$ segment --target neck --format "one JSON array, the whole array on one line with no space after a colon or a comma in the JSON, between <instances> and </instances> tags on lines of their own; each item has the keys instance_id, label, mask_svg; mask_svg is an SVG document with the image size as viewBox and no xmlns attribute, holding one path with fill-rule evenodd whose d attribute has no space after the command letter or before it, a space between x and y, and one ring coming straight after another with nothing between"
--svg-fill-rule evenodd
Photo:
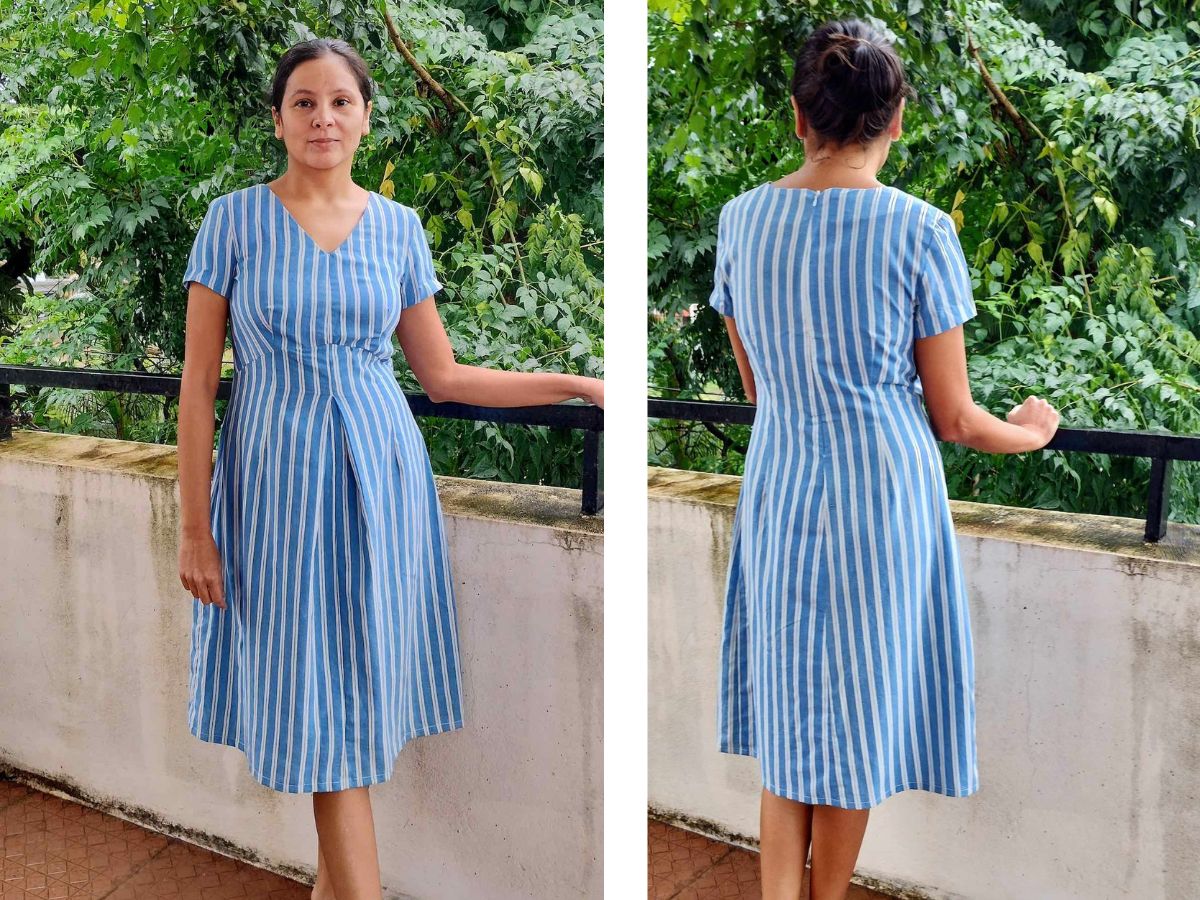
<instances>
[{"instance_id":1,"label":"neck","mask_svg":"<svg viewBox=\"0 0 1200 900\"><path fill-rule=\"evenodd\" d=\"M344 200L348 195L357 194L359 189L351 175L351 159L342 164L329 169L317 169L290 160L287 168L274 184L291 197L300 202L331 203Z\"/></svg>"},{"instance_id":2,"label":"neck","mask_svg":"<svg viewBox=\"0 0 1200 900\"><path fill-rule=\"evenodd\" d=\"M781 186L806 187L818 189L825 187L874 187L881 186L877 176L885 160L888 148L872 146L830 150L824 147L820 150L810 149L813 145L806 141L805 161L801 167L780 181Z\"/></svg>"}]
</instances>

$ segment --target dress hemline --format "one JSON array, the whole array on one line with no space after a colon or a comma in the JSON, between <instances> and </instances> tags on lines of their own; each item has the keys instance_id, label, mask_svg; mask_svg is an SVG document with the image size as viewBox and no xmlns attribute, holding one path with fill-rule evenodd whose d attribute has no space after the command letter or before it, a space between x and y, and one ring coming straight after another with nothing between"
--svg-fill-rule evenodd
<instances>
[{"instance_id":1,"label":"dress hemline","mask_svg":"<svg viewBox=\"0 0 1200 900\"><path fill-rule=\"evenodd\" d=\"M381 783L389 780L394 772L394 763L379 771L348 779L336 778L328 783L317 781L311 784L289 785L286 779L273 782L262 773L255 770L243 745L240 741L204 729L198 730L189 726L189 733L206 742L235 748L245 754L250 774L259 783L268 788L284 793L306 793L338 791ZM432 724L403 735L396 755L413 739L456 730L463 728L462 717Z\"/></svg>"},{"instance_id":2,"label":"dress hemline","mask_svg":"<svg viewBox=\"0 0 1200 900\"><path fill-rule=\"evenodd\" d=\"M777 784L772 784L763 779L763 787L771 793L781 798L810 805L821 805L854 810L870 809L878 806L891 797L904 791L919 790L947 797L959 798L974 795L979 789L978 778L964 787L951 787L928 781L911 781L893 785L874 801L861 802L800 791L787 791ZM721 753L757 758L757 754L751 747L726 745L718 748Z\"/></svg>"}]
</instances>

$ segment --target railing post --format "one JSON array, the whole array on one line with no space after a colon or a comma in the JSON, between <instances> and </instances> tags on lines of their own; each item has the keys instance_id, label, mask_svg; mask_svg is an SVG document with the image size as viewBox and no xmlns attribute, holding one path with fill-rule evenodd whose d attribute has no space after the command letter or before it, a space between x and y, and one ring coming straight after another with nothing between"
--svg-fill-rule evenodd
<instances>
[{"instance_id":1,"label":"railing post","mask_svg":"<svg viewBox=\"0 0 1200 900\"><path fill-rule=\"evenodd\" d=\"M1165 535L1167 523L1172 465L1172 458L1152 457L1147 509L1147 518L1144 539L1148 542L1157 542Z\"/></svg>"},{"instance_id":2,"label":"railing post","mask_svg":"<svg viewBox=\"0 0 1200 900\"><path fill-rule=\"evenodd\" d=\"M584 444L582 466L582 499L581 514L586 515L596 515L600 508L599 483L600 431L586 428L583 435Z\"/></svg>"},{"instance_id":3,"label":"railing post","mask_svg":"<svg viewBox=\"0 0 1200 900\"><path fill-rule=\"evenodd\" d=\"M9 440L12 436L12 424L13 418L12 405L10 391L10 385L6 382L0 384L0 440Z\"/></svg>"}]
</instances>

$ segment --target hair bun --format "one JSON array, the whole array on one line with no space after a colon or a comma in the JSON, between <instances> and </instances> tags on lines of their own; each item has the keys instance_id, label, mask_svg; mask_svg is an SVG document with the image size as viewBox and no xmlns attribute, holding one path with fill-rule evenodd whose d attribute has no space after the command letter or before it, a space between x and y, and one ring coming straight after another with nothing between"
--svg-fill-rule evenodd
<instances>
[{"instance_id":1,"label":"hair bun","mask_svg":"<svg viewBox=\"0 0 1200 900\"><path fill-rule=\"evenodd\" d=\"M884 35L862 20L851 19L825 23L810 36L797 56L791 94L807 118L810 126L821 138L830 139L841 145L851 142L868 143L887 128L903 96L915 95L906 79L903 64Z\"/></svg>"}]
</instances>

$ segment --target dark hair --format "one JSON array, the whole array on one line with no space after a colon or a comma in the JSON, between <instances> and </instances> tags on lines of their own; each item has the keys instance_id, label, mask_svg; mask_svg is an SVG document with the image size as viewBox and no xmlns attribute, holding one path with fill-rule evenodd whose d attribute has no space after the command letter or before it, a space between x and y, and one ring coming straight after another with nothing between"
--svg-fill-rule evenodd
<instances>
[{"instance_id":1,"label":"dark hair","mask_svg":"<svg viewBox=\"0 0 1200 900\"><path fill-rule=\"evenodd\" d=\"M818 138L818 149L831 140L839 148L853 142L867 144L887 129L903 97L915 98L915 92L907 80L903 64L887 38L871 25L856 19L830 21L813 32L797 55L790 91Z\"/></svg>"},{"instance_id":2,"label":"dark hair","mask_svg":"<svg viewBox=\"0 0 1200 900\"><path fill-rule=\"evenodd\" d=\"M279 60L272 83L270 102L276 110L281 110L287 81L294 70L301 63L336 53L344 59L354 76L365 104L371 100L373 95L373 82L366 63L350 44L342 39L310 39L297 44L288 49Z\"/></svg>"}]
</instances>

